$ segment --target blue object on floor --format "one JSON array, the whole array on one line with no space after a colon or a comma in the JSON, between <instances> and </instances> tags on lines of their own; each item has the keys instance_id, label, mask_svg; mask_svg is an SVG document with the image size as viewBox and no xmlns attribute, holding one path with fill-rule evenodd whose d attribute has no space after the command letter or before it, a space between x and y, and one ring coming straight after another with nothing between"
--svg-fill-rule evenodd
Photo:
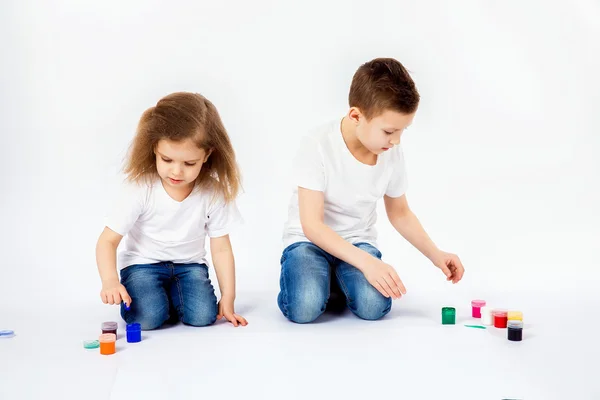
<instances>
[{"instance_id":1,"label":"blue object on floor","mask_svg":"<svg viewBox=\"0 0 600 400\"><path fill-rule=\"evenodd\" d=\"M10 338L14 336L14 331L10 330L0 330L0 338Z\"/></svg>"}]
</instances>

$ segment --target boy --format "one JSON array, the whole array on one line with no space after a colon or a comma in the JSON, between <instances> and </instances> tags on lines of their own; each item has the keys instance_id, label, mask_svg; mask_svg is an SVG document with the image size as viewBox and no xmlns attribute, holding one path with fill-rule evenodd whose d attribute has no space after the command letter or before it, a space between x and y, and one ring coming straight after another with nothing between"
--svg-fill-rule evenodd
<instances>
[{"instance_id":1,"label":"boy","mask_svg":"<svg viewBox=\"0 0 600 400\"><path fill-rule=\"evenodd\" d=\"M353 313L362 319L378 320L390 311L392 302L407 292L393 267L383 262L376 241L376 202L384 197L387 216L396 230L446 275L448 281L459 282L465 272L457 255L439 251L408 206L405 194L407 186L403 155L400 145L401 135L411 123L416 112L420 97L413 81L401 63L391 58L378 58L364 64L356 72L352 81L349 96L350 109L345 117L321 127L302 141L293 165L295 190L290 203L288 216L283 235L284 249L281 259L282 266L278 304L283 314L290 320L297 323L312 322L331 306L336 296L345 297L344 301Z\"/></svg>"}]
</instances>

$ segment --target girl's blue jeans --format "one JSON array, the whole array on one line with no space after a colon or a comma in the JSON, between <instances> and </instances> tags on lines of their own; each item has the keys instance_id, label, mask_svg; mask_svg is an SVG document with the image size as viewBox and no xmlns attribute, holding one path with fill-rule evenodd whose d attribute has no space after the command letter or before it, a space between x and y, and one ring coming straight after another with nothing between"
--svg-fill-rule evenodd
<instances>
[{"instance_id":1,"label":"girl's blue jeans","mask_svg":"<svg viewBox=\"0 0 600 400\"><path fill-rule=\"evenodd\" d=\"M208 268L206 264L175 264L168 261L154 264L140 264L128 266L121 271L121 282L125 287L132 299L129 311L121 304L121 315L126 323L140 323L143 330L149 330L159 328L166 322L179 320L186 324L194 326L204 326L213 324L216 320L217 312L217 299L209 277Z\"/></svg>"}]
</instances>

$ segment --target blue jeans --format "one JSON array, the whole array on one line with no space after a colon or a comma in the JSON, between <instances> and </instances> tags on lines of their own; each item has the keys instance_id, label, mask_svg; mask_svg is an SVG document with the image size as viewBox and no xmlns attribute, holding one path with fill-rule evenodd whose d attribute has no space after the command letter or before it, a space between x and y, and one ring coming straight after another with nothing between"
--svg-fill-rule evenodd
<instances>
[{"instance_id":1,"label":"blue jeans","mask_svg":"<svg viewBox=\"0 0 600 400\"><path fill-rule=\"evenodd\" d=\"M166 322L180 320L185 324L196 326L205 326L213 324L216 320L217 312L217 301L214 289L209 278L208 267L204 264L175 264L168 261L154 264L141 264L128 266L121 271L121 282L125 287L133 300L129 311L121 304L121 315L127 324L135 322L140 323L143 330L149 330L159 328Z\"/></svg>"},{"instance_id":2,"label":"blue jeans","mask_svg":"<svg viewBox=\"0 0 600 400\"><path fill-rule=\"evenodd\" d=\"M337 284L345 296L348 308L358 317L367 320L376 320L381 318L389 312L391 308L392 299L384 296L368 282L362 272L353 266L329 254L311 242L298 242L287 247L283 252L281 262L280 292L278 296L278 306L286 318L297 323L308 323L314 321L325 311L330 295L332 284ZM355 246L380 259L382 253L372 245L365 243L359 243ZM335 282L332 282L332 273L334 276Z\"/></svg>"}]
</instances>

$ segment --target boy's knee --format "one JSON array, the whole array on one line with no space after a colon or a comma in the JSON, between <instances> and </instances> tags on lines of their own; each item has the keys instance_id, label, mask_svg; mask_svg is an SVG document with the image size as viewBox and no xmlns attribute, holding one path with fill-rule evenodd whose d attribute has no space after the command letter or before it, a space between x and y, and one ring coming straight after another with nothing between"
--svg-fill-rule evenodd
<instances>
[{"instance_id":1,"label":"boy's knee","mask_svg":"<svg viewBox=\"0 0 600 400\"><path fill-rule=\"evenodd\" d=\"M314 244L303 242L285 250L282 259L282 270L280 280L281 291L278 298L279 307L286 318L297 323L308 323L314 321L324 312L329 294L329 272L330 266L326 254Z\"/></svg>"},{"instance_id":2,"label":"boy's knee","mask_svg":"<svg viewBox=\"0 0 600 400\"><path fill-rule=\"evenodd\" d=\"M325 302L314 299L306 299L299 301L295 302L293 306L288 307L288 313L287 318L292 321L300 324L305 323L309 323L315 321L325 310Z\"/></svg>"},{"instance_id":3,"label":"boy's knee","mask_svg":"<svg viewBox=\"0 0 600 400\"><path fill-rule=\"evenodd\" d=\"M376 290L370 290L362 293L356 300L350 308L355 315L362 319L369 320L379 320L391 311L392 300L391 298L387 298L382 295Z\"/></svg>"},{"instance_id":4,"label":"boy's knee","mask_svg":"<svg viewBox=\"0 0 600 400\"><path fill-rule=\"evenodd\" d=\"M325 311L326 299L324 296L314 293L305 293L296 296L292 299L284 304L280 297L280 303L279 301L280 308L283 313L290 321L301 324L313 322Z\"/></svg>"}]
</instances>

